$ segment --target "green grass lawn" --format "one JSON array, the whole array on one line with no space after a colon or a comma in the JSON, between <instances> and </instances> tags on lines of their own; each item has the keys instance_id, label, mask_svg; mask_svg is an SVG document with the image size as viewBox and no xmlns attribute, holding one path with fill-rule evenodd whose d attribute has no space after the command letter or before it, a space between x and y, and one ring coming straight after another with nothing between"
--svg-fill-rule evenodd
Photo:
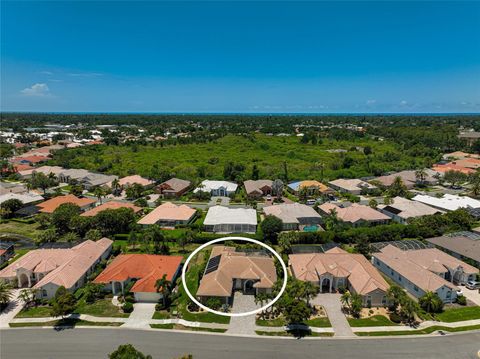
<instances>
[{"instance_id":1,"label":"green grass lawn","mask_svg":"<svg viewBox=\"0 0 480 359\"><path fill-rule=\"evenodd\" d=\"M39 228L40 227L38 223L28 223L9 221L7 222L0 223L0 233L7 233L16 234L27 237L33 239L37 238L37 237L41 231Z\"/></svg>"},{"instance_id":2,"label":"green grass lawn","mask_svg":"<svg viewBox=\"0 0 480 359\"><path fill-rule=\"evenodd\" d=\"M46 317L50 317L51 307L49 306L37 306L39 307L34 307L26 308L22 309L16 316L15 318L33 318Z\"/></svg>"},{"instance_id":3,"label":"green grass lawn","mask_svg":"<svg viewBox=\"0 0 480 359\"><path fill-rule=\"evenodd\" d=\"M454 308L445 310L441 313L435 315L435 319L439 321L448 322L454 322L470 320L476 319L480 319L480 306L471 306L473 307Z\"/></svg>"},{"instance_id":4,"label":"green grass lawn","mask_svg":"<svg viewBox=\"0 0 480 359\"><path fill-rule=\"evenodd\" d=\"M283 317L279 317L272 320L270 320L256 319L256 325L260 326L273 327L281 327L287 324L284 318Z\"/></svg>"},{"instance_id":5,"label":"green grass lawn","mask_svg":"<svg viewBox=\"0 0 480 359\"><path fill-rule=\"evenodd\" d=\"M124 313L117 307L113 305L110 298L100 299L91 304L88 304L82 300L78 304L75 313L82 314L86 314L94 316L103 317L128 317L129 315L128 313Z\"/></svg>"},{"instance_id":6,"label":"green grass lawn","mask_svg":"<svg viewBox=\"0 0 480 359\"><path fill-rule=\"evenodd\" d=\"M36 327L53 326L51 327L60 326L74 327L79 326L112 326L117 327L122 325L124 323L108 322L93 322L76 319L66 318L68 319L61 319L53 321L46 322L40 323L35 322L25 323L10 323L9 326L12 327Z\"/></svg>"},{"instance_id":7,"label":"green grass lawn","mask_svg":"<svg viewBox=\"0 0 480 359\"><path fill-rule=\"evenodd\" d=\"M434 332L439 330L447 332L459 332L473 330L480 330L480 325L473 325L471 326L466 326L454 328L450 328L442 326L433 326L423 329L419 330L403 331L394 331L388 332L390 331L370 332L356 332L355 334L359 336L389 336L412 335L421 335L430 334Z\"/></svg>"},{"instance_id":8,"label":"green grass lawn","mask_svg":"<svg viewBox=\"0 0 480 359\"><path fill-rule=\"evenodd\" d=\"M352 318L347 318L348 322L351 327L365 327L386 326L395 326L399 324L394 323L388 318L382 315L374 315L374 316L367 318L356 319Z\"/></svg>"},{"instance_id":9,"label":"green grass lawn","mask_svg":"<svg viewBox=\"0 0 480 359\"><path fill-rule=\"evenodd\" d=\"M306 324L312 327L331 327L331 324L328 317L321 317L305 321L305 325Z\"/></svg>"},{"instance_id":10,"label":"green grass lawn","mask_svg":"<svg viewBox=\"0 0 480 359\"><path fill-rule=\"evenodd\" d=\"M262 336L276 336L293 337L297 337L297 336L290 332L284 331L273 332L263 331L255 331L256 334ZM308 333L304 333L300 336L315 337L331 337L335 334L333 333L321 333L312 332Z\"/></svg>"},{"instance_id":11,"label":"green grass lawn","mask_svg":"<svg viewBox=\"0 0 480 359\"><path fill-rule=\"evenodd\" d=\"M226 329L209 328L195 327L189 327L177 324L150 324L150 327L156 329L174 329L178 330L195 331L213 332L218 333L222 333L226 332Z\"/></svg>"},{"instance_id":12,"label":"green grass lawn","mask_svg":"<svg viewBox=\"0 0 480 359\"><path fill-rule=\"evenodd\" d=\"M152 319L167 319L171 318L171 316L169 312L165 311L155 311L154 315L153 315Z\"/></svg>"}]
</instances>

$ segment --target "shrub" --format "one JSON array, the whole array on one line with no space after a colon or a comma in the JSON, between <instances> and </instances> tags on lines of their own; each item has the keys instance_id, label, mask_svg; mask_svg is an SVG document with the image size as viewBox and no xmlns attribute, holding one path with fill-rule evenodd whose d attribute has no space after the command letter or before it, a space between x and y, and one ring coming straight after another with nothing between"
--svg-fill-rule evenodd
<instances>
[{"instance_id":1,"label":"shrub","mask_svg":"<svg viewBox=\"0 0 480 359\"><path fill-rule=\"evenodd\" d=\"M467 300L465 296L458 296L456 300L456 302L460 305L465 306L467 304Z\"/></svg>"},{"instance_id":2,"label":"shrub","mask_svg":"<svg viewBox=\"0 0 480 359\"><path fill-rule=\"evenodd\" d=\"M124 313L130 313L132 312L134 308L132 303L127 301L123 304L122 309Z\"/></svg>"},{"instance_id":3,"label":"shrub","mask_svg":"<svg viewBox=\"0 0 480 359\"><path fill-rule=\"evenodd\" d=\"M394 323L400 323L402 320L401 316L398 314L394 312L389 315L389 319Z\"/></svg>"}]
</instances>

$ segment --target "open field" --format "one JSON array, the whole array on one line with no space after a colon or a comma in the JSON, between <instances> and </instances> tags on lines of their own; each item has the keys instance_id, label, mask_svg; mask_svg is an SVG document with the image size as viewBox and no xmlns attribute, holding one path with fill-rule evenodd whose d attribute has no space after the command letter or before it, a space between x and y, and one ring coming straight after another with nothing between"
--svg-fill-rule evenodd
<instances>
[{"instance_id":1,"label":"open field","mask_svg":"<svg viewBox=\"0 0 480 359\"><path fill-rule=\"evenodd\" d=\"M382 142L364 138L347 141L339 141L324 139L318 144L301 144L299 137L277 137L257 134L250 136L237 136L229 135L209 143L156 146L105 146L85 147L63 151L56 154L52 163L63 166L93 170L108 168L106 172L124 176L134 172L143 176L150 176L155 165L162 173L173 174L178 177L189 179L223 179L223 170L226 162L231 161L245 165L245 177L249 179L252 165L256 164L260 172L260 177L274 178L283 176L283 162L286 161L288 166L288 179L307 178L322 179L321 163L325 179L361 177L393 170L425 165L422 156L413 157L402 153L399 145L386 141ZM367 156L361 151L354 150L354 147L364 148L368 146L372 148L372 154ZM352 150L347 153L332 153L326 151L335 149ZM345 156L352 160L346 165Z\"/></svg>"}]
</instances>

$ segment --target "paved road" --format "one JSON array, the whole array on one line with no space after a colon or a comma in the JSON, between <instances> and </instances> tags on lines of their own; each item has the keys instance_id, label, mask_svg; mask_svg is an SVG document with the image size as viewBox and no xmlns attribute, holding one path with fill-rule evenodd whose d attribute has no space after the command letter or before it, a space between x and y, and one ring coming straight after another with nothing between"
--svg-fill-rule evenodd
<instances>
[{"instance_id":1,"label":"paved road","mask_svg":"<svg viewBox=\"0 0 480 359\"><path fill-rule=\"evenodd\" d=\"M312 304L318 305L322 305L325 309L335 333L335 337L355 337L342 310L342 307L340 299L341 295L332 293L322 293L312 300Z\"/></svg>"},{"instance_id":2,"label":"paved road","mask_svg":"<svg viewBox=\"0 0 480 359\"><path fill-rule=\"evenodd\" d=\"M438 337L381 339L312 339L304 340L269 338L252 338L160 331L142 331L131 329L88 329L82 328L57 332L52 329L20 329L0 331L0 358L5 359L85 359L104 358L120 344L130 343L145 353L151 354L154 359L174 359L186 353L192 353L195 359L204 359L227 358L231 359L288 358L335 358L404 359L433 358L478 359L476 352L480 349L480 333L468 333Z\"/></svg>"}]
</instances>

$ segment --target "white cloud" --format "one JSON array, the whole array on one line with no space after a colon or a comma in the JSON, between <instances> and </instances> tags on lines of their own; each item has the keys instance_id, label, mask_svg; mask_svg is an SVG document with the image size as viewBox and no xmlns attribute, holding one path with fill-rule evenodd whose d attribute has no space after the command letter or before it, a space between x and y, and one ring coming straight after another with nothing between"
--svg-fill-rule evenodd
<instances>
[{"instance_id":1,"label":"white cloud","mask_svg":"<svg viewBox=\"0 0 480 359\"><path fill-rule=\"evenodd\" d=\"M53 75L53 73L49 71L41 71L38 73L45 75L50 75L48 76Z\"/></svg>"},{"instance_id":2,"label":"white cloud","mask_svg":"<svg viewBox=\"0 0 480 359\"><path fill-rule=\"evenodd\" d=\"M26 89L21 90L21 93L26 96L51 96L50 91L48 85L44 83L36 83L30 87L24 88Z\"/></svg>"},{"instance_id":3,"label":"white cloud","mask_svg":"<svg viewBox=\"0 0 480 359\"><path fill-rule=\"evenodd\" d=\"M401 102L400 100L400 105L404 106L408 104L408 102L404 100L402 100Z\"/></svg>"},{"instance_id":4,"label":"white cloud","mask_svg":"<svg viewBox=\"0 0 480 359\"><path fill-rule=\"evenodd\" d=\"M100 73L90 72L83 72L81 73L69 73L68 76L75 77L98 77L104 75Z\"/></svg>"},{"instance_id":5,"label":"white cloud","mask_svg":"<svg viewBox=\"0 0 480 359\"><path fill-rule=\"evenodd\" d=\"M374 99L370 99L366 101L367 106L368 105L372 105L376 103L376 100Z\"/></svg>"}]
</instances>

